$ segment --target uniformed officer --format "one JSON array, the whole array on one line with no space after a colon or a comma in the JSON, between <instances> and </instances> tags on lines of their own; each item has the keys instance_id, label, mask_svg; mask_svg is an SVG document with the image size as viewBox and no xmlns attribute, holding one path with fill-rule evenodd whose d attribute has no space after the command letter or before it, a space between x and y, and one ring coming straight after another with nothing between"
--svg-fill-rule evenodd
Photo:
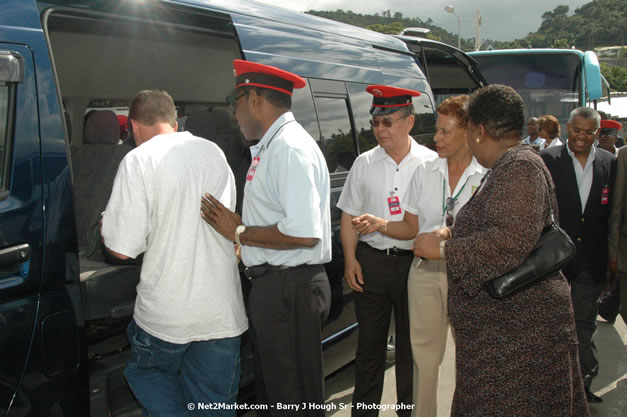
<instances>
[{"instance_id":1,"label":"uniformed officer","mask_svg":"<svg viewBox=\"0 0 627 417\"><path fill-rule=\"evenodd\" d=\"M407 188L416 167L424 160L437 157L436 153L415 142L409 134L414 124L414 112L412 97L419 96L419 92L405 89L371 84L366 90L374 96L371 109L373 131L379 145L371 150L362 154L354 162L337 206L343 211L341 222L341 235L345 261L345 278L349 286L354 290L356 314L359 325L359 337L356 358L356 372L352 416L378 415L377 408L368 406L380 404L383 386L388 332L392 309L394 311L396 334L396 360L397 400L402 407L397 413L402 416L411 415L413 366L409 335L407 288L407 277L413 257L412 240L397 240L378 233L359 236L352 223L354 218L363 213L370 213L388 220L403 220L402 203L406 197Z\"/></svg>"},{"instance_id":2,"label":"uniformed officer","mask_svg":"<svg viewBox=\"0 0 627 417\"><path fill-rule=\"evenodd\" d=\"M618 149L616 145L617 140L618 136L618 131L623 127L619 122L612 120L601 120L600 124L600 128L598 132L598 147L606 150L612 154L616 156L618 155Z\"/></svg>"},{"instance_id":3,"label":"uniformed officer","mask_svg":"<svg viewBox=\"0 0 627 417\"><path fill-rule=\"evenodd\" d=\"M257 397L259 402L269 404L269 415L309 415L324 416L324 409L309 406L313 404L324 405L321 329L329 314L331 291L323 264L331 261L330 180L326 162L316 142L295 119L290 111L292 90L306 86L305 79L275 67L235 59L236 86L229 99L244 137L249 141L260 140L250 148L253 159L248 172L244 189L243 218L228 210L210 195L203 197L201 208L203 218L221 234L241 246L241 257L253 286L248 301L257 361L256 371ZM297 410L279 411L279 405L303 405Z\"/></svg>"}]
</instances>

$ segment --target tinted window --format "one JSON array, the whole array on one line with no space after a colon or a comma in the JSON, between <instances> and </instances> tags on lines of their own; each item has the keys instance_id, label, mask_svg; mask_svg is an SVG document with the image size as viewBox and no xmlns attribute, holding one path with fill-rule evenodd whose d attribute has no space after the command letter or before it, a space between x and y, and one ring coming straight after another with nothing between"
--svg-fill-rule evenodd
<instances>
[{"instance_id":1,"label":"tinted window","mask_svg":"<svg viewBox=\"0 0 627 417\"><path fill-rule=\"evenodd\" d=\"M419 96L413 98L415 114L415 120L413 129L410 131L410 135L419 143L431 148L434 148L435 124L435 111L432 102L427 94L424 93Z\"/></svg>"},{"instance_id":2,"label":"tinted window","mask_svg":"<svg viewBox=\"0 0 627 417\"><path fill-rule=\"evenodd\" d=\"M371 116L369 112L372 101L372 95L366 92L367 84L347 83L347 85L357 133L359 148L359 153L365 152L377 146L377 142L370 124Z\"/></svg>"},{"instance_id":3,"label":"tinted window","mask_svg":"<svg viewBox=\"0 0 627 417\"><path fill-rule=\"evenodd\" d=\"M551 114L558 118L561 124L565 125L571 111L578 106L581 92L579 90L581 69L579 56L575 54L551 54L530 53L518 55L502 54L472 56L480 63L479 69L489 84L497 83L511 86L520 94L525 103L527 117Z\"/></svg>"},{"instance_id":4,"label":"tinted window","mask_svg":"<svg viewBox=\"0 0 627 417\"><path fill-rule=\"evenodd\" d=\"M344 172L349 171L357 155L351 125L347 100L343 98L316 97L315 99L320 125L320 137L324 144L323 149L327 164L331 173L338 172Z\"/></svg>"},{"instance_id":5,"label":"tinted window","mask_svg":"<svg viewBox=\"0 0 627 417\"><path fill-rule=\"evenodd\" d=\"M318 143L320 146L320 133L312 96L308 79L308 85L304 88L300 89L296 89L293 91L292 102L292 111L295 118L303 127Z\"/></svg>"},{"instance_id":6,"label":"tinted window","mask_svg":"<svg viewBox=\"0 0 627 417\"><path fill-rule=\"evenodd\" d=\"M0 83L0 190L4 190L7 188L5 183L7 176L5 171L7 166L6 160L8 157L7 150L9 123L9 88L5 83Z\"/></svg>"}]
</instances>

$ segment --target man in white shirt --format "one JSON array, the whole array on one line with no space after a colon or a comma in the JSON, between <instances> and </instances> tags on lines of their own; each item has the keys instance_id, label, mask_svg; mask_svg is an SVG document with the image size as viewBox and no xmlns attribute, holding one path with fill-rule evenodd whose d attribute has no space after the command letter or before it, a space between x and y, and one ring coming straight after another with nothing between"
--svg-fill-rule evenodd
<instances>
[{"instance_id":1,"label":"man in white shirt","mask_svg":"<svg viewBox=\"0 0 627 417\"><path fill-rule=\"evenodd\" d=\"M522 143L532 145L538 152L544 150L546 142L544 138L540 137L539 132L539 119L535 117L530 117L527 122L527 126L528 136L523 139Z\"/></svg>"},{"instance_id":2,"label":"man in white shirt","mask_svg":"<svg viewBox=\"0 0 627 417\"><path fill-rule=\"evenodd\" d=\"M373 132L380 145L360 155L353 164L338 203L338 207L343 211L341 222L341 235L345 261L345 277L349 286L354 290L356 315L359 326L359 338L356 356L356 372L352 416L378 415L378 411L371 406L380 404L383 385L388 330L392 311L394 311L396 331L395 346L397 402L404 407L397 411L399 416L410 416L413 404L412 393L413 365L409 335L409 323L407 293L407 277L413 257L412 240L402 241L387 237L380 233L359 236L352 223L353 219L363 213L369 213L387 220L403 220L402 205L407 197L407 187L417 166L424 160L437 157L436 153L415 142L409 134L414 124L413 96L419 96L420 92L387 86L371 85L366 90L374 96L371 109Z\"/></svg>"},{"instance_id":3,"label":"man in white shirt","mask_svg":"<svg viewBox=\"0 0 627 417\"><path fill-rule=\"evenodd\" d=\"M572 111L567 125L568 141L561 147L552 147L540 153L551 174L554 182L558 204L560 226L568 233L576 247L577 256L563 269L563 273L570 282L576 325L581 369L587 396L589 402L602 402L601 398L590 391L591 380L598 374L599 364L593 339L596 329L596 319L598 311L598 300L606 281L608 262L608 224L616 166L616 158L608 152L593 146L596 133L600 125L600 116L594 109L587 107L579 107Z\"/></svg>"},{"instance_id":4,"label":"man in white shirt","mask_svg":"<svg viewBox=\"0 0 627 417\"><path fill-rule=\"evenodd\" d=\"M143 90L134 97L129 110L129 120L137 147L125 156L115 178L111 196L102 220L103 243L113 256L123 260L144 254L133 319L128 328L131 356L125 371L127 381L147 415L187 415L187 404L201 403L236 403L240 374L240 335L248 328L237 265L232 244L203 222L198 212L198 198L209 191L229 207L235 206L235 186L233 176L222 151L214 143L186 132L177 132L176 112L172 98L165 91ZM224 415L236 415L234 410Z\"/></svg>"},{"instance_id":5,"label":"man in white shirt","mask_svg":"<svg viewBox=\"0 0 627 417\"><path fill-rule=\"evenodd\" d=\"M258 415L285 416L324 416L324 380L321 345L321 330L328 317L331 295L330 287L323 263L331 262L330 178L325 159L316 142L295 119L290 110L293 88L302 88L307 84L303 78L275 67L235 59L236 86L229 98L244 137L250 141L261 139L251 149L253 160L249 169L244 190L243 217L231 212L211 195L203 200L201 207L203 218L221 234L241 246L241 257L252 285L249 301L252 336L256 357L256 385L257 401L269 406L267 411ZM298 410L281 408L280 405L303 405Z\"/></svg>"}]
</instances>

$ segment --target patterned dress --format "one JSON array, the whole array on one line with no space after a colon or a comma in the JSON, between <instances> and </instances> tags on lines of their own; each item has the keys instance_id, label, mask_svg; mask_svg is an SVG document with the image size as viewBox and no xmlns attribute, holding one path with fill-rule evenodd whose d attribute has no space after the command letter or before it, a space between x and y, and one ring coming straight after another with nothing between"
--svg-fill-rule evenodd
<instances>
[{"instance_id":1,"label":"patterned dress","mask_svg":"<svg viewBox=\"0 0 627 417\"><path fill-rule=\"evenodd\" d=\"M521 145L510 149L496 161L483 186L458 214L451 239L446 244L449 290L448 301L450 321L455 331L457 378L452 411L453 416L581 417L590 416L579 368L576 333L569 287L564 277L560 274L505 300L492 299L484 288L486 282L514 268L523 262L537 242L544 227L550 224L549 195L557 212L555 194L547 185L550 175L541 159L527 147Z\"/></svg>"}]
</instances>

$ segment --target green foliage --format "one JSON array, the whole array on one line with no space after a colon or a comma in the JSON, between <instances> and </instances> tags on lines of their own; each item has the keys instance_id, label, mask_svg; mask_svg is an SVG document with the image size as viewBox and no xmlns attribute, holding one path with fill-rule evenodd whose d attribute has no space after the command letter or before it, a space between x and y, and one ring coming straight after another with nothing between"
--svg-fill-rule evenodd
<instances>
[{"instance_id":1,"label":"green foliage","mask_svg":"<svg viewBox=\"0 0 627 417\"><path fill-rule=\"evenodd\" d=\"M384 25L380 24L376 24L368 26L366 28L374 31L387 34L396 35L400 33L404 29L403 25L399 22L395 22L393 23Z\"/></svg>"},{"instance_id":2,"label":"green foliage","mask_svg":"<svg viewBox=\"0 0 627 417\"><path fill-rule=\"evenodd\" d=\"M426 37L456 46L457 44L457 34L449 32L438 26L434 25L431 19L422 20L419 18L411 18L403 16L401 12L394 12L387 10L371 15L366 15L340 9L334 11L317 11L311 10L306 13L349 24L373 30L379 32L391 34L399 34L404 28L413 27L423 27L432 30ZM461 46L463 50L469 51L473 49L474 39L461 39Z\"/></svg>"},{"instance_id":3,"label":"green foliage","mask_svg":"<svg viewBox=\"0 0 627 417\"><path fill-rule=\"evenodd\" d=\"M571 16L569 5L559 5L552 10L543 13L541 25L536 32L530 33L525 38L504 42L484 39L483 48L505 49L518 48L569 48L573 46L581 50L590 50L602 46L624 45L625 27L627 20L627 0L593 0L576 9ZM457 34L449 32L433 24L432 19L408 18L401 13L387 10L371 15L365 15L339 9L335 11L310 11L306 13L390 34L398 34L403 28L414 27L423 27L431 30L427 37L452 45L457 46ZM474 45L473 39L461 39L461 48L466 51L472 50Z\"/></svg>"},{"instance_id":4,"label":"green foliage","mask_svg":"<svg viewBox=\"0 0 627 417\"><path fill-rule=\"evenodd\" d=\"M601 71L606 80L609 82L611 90L618 91L627 91L627 68L609 65L604 63L600 63Z\"/></svg>"}]
</instances>

